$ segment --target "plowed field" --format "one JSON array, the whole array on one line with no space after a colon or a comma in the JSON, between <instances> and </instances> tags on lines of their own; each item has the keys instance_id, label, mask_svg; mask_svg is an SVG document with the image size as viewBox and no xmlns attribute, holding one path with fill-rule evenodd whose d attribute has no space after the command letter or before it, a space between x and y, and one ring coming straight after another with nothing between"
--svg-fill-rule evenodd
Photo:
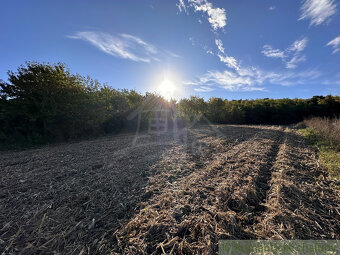
<instances>
[{"instance_id":1,"label":"plowed field","mask_svg":"<svg viewBox=\"0 0 340 255\"><path fill-rule=\"evenodd\" d=\"M171 133L159 135L144 134L135 141L135 134L124 134L87 141L49 146L14 152L2 152L0 156L0 251L4 254L201 254L216 254L218 239L340 239L340 200L327 173L320 169L315 152L306 143L304 139L291 130L276 126L242 126L216 125L182 130L178 137Z\"/></svg>"}]
</instances>

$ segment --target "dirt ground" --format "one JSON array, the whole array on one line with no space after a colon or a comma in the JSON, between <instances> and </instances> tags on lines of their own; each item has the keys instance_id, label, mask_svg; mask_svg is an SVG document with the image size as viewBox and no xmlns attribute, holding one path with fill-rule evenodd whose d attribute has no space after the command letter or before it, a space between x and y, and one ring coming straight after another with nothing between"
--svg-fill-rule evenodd
<instances>
[{"instance_id":1,"label":"dirt ground","mask_svg":"<svg viewBox=\"0 0 340 255\"><path fill-rule=\"evenodd\" d=\"M159 136L144 134L136 139L135 134L124 134L87 141L56 145L14 152L0 152L0 254L217 254L217 240L224 239L340 239L340 198L327 174L319 167L315 152L293 131L279 126L254 126L216 125L182 130L181 134L167 133Z\"/></svg>"}]
</instances>

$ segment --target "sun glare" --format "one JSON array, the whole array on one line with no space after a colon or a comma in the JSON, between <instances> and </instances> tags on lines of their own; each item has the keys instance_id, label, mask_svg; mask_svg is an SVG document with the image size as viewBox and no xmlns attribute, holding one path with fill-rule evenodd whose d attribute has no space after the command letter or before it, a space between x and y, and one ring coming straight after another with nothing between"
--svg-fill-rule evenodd
<instances>
[{"instance_id":1,"label":"sun glare","mask_svg":"<svg viewBox=\"0 0 340 255\"><path fill-rule=\"evenodd\" d=\"M174 84L171 80L166 79L164 80L163 80L159 87L159 92L161 96L165 98L165 99L169 101L170 100L173 98L176 88Z\"/></svg>"}]
</instances>

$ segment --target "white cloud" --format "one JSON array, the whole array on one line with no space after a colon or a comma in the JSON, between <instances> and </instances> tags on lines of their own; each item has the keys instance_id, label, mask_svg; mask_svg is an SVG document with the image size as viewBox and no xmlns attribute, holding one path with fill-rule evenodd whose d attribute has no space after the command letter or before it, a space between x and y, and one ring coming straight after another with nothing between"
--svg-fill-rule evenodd
<instances>
[{"instance_id":1,"label":"white cloud","mask_svg":"<svg viewBox=\"0 0 340 255\"><path fill-rule=\"evenodd\" d=\"M215 39L215 43L218 48L219 52L218 54L217 54L221 62L225 63L228 67L236 70L240 68L239 67L237 60L234 57L228 56L225 54L225 49L224 49L222 41L219 39Z\"/></svg>"},{"instance_id":2,"label":"white cloud","mask_svg":"<svg viewBox=\"0 0 340 255\"><path fill-rule=\"evenodd\" d=\"M222 88L229 91L267 91L263 84L267 84L287 86L317 82L322 74L317 70L309 70L297 72L291 70L282 72L274 72L262 70L254 67L242 67L238 61L233 57L227 55L222 40L218 39L218 34L217 29L226 27L226 21L225 10L220 8L213 8L218 10L214 13L208 10L212 8L212 4L205 0L187 0L188 5L185 7L193 7L195 11L199 11L206 12L211 19L208 19L214 31L216 45L218 50L217 55L220 61L226 64L230 69L222 71L211 70L193 80L184 82L183 84L194 87L194 91L201 92L208 92L218 88ZM306 61L306 57L302 53L307 46L308 38L304 37L293 42L290 46L283 50L275 49L269 45L264 45L262 53L268 57L281 59L285 64L288 69L296 68L298 63ZM193 38L189 38L193 45L197 44ZM269 10L274 10L276 6L272 6ZM183 11L183 7L181 7L180 11Z\"/></svg>"},{"instance_id":3,"label":"white cloud","mask_svg":"<svg viewBox=\"0 0 340 255\"><path fill-rule=\"evenodd\" d=\"M225 27L226 25L226 14L225 9L221 8L214 8L212 4L206 0L189 0L192 4L196 12L197 11L201 11L207 13L208 17L208 20L214 30Z\"/></svg>"},{"instance_id":4,"label":"white cloud","mask_svg":"<svg viewBox=\"0 0 340 255\"><path fill-rule=\"evenodd\" d=\"M214 90L214 88L206 86L199 86L198 88L194 88L194 91L199 92L210 92Z\"/></svg>"},{"instance_id":5,"label":"white cloud","mask_svg":"<svg viewBox=\"0 0 340 255\"><path fill-rule=\"evenodd\" d=\"M216 29L223 28L227 25L226 21L227 19L225 9L221 8L217 8L213 7L212 3L211 3L206 0L187 0L188 6L184 5L184 0L180 0L177 5L180 11L187 10L187 6L194 8L195 12L199 11L204 12L208 14L208 20L212 27L215 32L215 35L217 35ZM225 55L225 50L222 41L219 39L215 39L215 43L218 49L217 55L221 62L225 63L229 68L237 69L238 65L237 60L233 57ZM189 39L194 47L196 42L191 36ZM204 46L205 51L209 54L214 55L212 51L206 49L206 46Z\"/></svg>"},{"instance_id":6,"label":"white cloud","mask_svg":"<svg viewBox=\"0 0 340 255\"><path fill-rule=\"evenodd\" d=\"M213 29L213 30L217 31L215 30L221 29L225 27L227 23L226 22L227 19L225 9L221 8L217 8L213 6L214 5L206 0L187 0L188 5L186 6L184 2L184 0L179 0L179 4L176 4L180 12L183 12L181 11L187 12L187 7L193 7L195 12L202 12L207 14L208 16L208 21Z\"/></svg>"},{"instance_id":7,"label":"white cloud","mask_svg":"<svg viewBox=\"0 0 340 255\"><path fill-rule=\"evenodd\" d=\"M294 56L286 63L286 68L291 69L292 69L296 68L298 63L306 61L306 57L304 55L302 56L296 56L298 55Z\"/></svg>"},{"instance_id":8,"label":"white cloud","mask_svg":"<svg viewBox=\"0 0 340 255\"><path fill-rule=\"evenodd\" d=\"M328 45L326 46L331 46L333 49L333 54L334 54L340 50L340 36L338 36L332 40L326 44Z\"/></svg>"},{"instance_id":9,"label":"white cloud","mask_svg":"<svg viewBox=\"0 0 340 255\"><path fill-rule=\"evenodd\" d=\"M175 58L181 58L181 56L173 52L168 50L164 50L164 53L168 56Z\"/></svg>"},{"instance_id":10,"label":"white cloud","mask_svg":"<svg viewBox=\"0 0 340 255\"><path fill-rule=\"evenodd\" d=\"M310 19L310 25L319 25L325 22L329 22L332 15L333 16L336 12L336 5L334 0L304 0L304 2L301 8L302 13L299 19L299 20L306 19Z\"/></svg>"},{"instance_id":11,"label":"white cloud","mask_svg":"<svg viewBox=\"0 0 340 255\"><path fill-rule=\"evenodd\" d=\"M197 86L199 90L203 85L209 88L219 87L229 91L267 91L263 86L264 83L276 85L289 86L311 83L320 77L322 73L315 69L312 69L299 72L288 71L281 73L264 71L254 67L241 67L237 70L214 71L209 71L194 81L184 82L188 85ZM194 90L199 91L195 87ZM201 92L205 92L202 89Z\"/></svg>"},{"instance_id":12,"label":"white cloud","mask_svg":"<svg viewBox=\"0 0 340 255\"><path fill-rule=\"evenodd\" d=\"M74 39L79 39L87 41L102 51L108 54L113 56L118 57L125 59L129 59L138 62L150 62L153 56L157 51L154 47L150 45L138 38L127 34L119 35L119 37L115 37L109 34L100 32L78 32L73 36L68 37Z\"/></svg>"},{"instance_id":13,"label":"white cloud","mask_svg":"<svg viewBox=\"0 0 340 255\"><path fill-rule=\"evenodd\" d=\"M316 81L316 80L322 76L322 73L316 69L309 69L304 71L296 72L292 71L281 73L274 77L268 80L268 82L272 84L276 84L284 86L291 86L305 84L309 84Z\"/></svg>"},{"instance_id":14,"label":"white cloud","mask_svg":"<svg viewBox=\"0 0 340 255\"><path fill-rule=\"evenodd\" d=\"M279 49L273 49L272 46L268 45L264 45L263 48L262 52L265 56L273 58L284 58L286 57L284 51L280 51Z\"/></svg>"},{"instance_id":15,"label":"white cloud","mask_svg":"<svg viewBox=\"0 0 340 255\"><path fill-rule=\"evenodd\" d=\"M218 39L215 39L215 43L218 49L217 55L221 62L225 63L230 69L222 72L218 71L209 71L200 77L195 81L189 81L184 84L196 86L199 86L193 89L199 92L206 92L211 91L213 86L217 86L230 91L261 91L265 90L262 85L265 82L273 84L289 86L295 84L301 84L312 79L318 78L320 74L314 70L306 72L291 72L279 73L263 71L254 67L241 67L237 60L233 57L226 54L222 40ZM275 49L269 45L265 45L262 52L265 56L273 58L278 58L282 60L288 69L296 68L298 63L305 61L306 57L301 53L306 47L309 40L305 37L292 43L289 47L284 50ZM208 10L212 8L212 4L205 0L187 0L189 7L194 7L195 11L200 11L207 12L210 19L213 15ZM216 11L218 15L214 16L217 21L219 16L224 22L214 22L209 19L209 21L215 31L219 28L224 28L226 25L225 9L222 12ZM274 5L269 10L275 10ZM190 39L194 45L195 43L192 38Z\"/></svg>"},{"instance_id":16,"label":"white cloud","mask_svg":"<svg viewBox=\"0 0 340 255\"><path fill-rule=\"evenodd\" d=\"M221 62L225 63L227 66L236 70L240 68L239 67L237 61L234 57L228 56L224 56L220 54L218 54L218 58L219 57Z\"/></svg>"},{"instance_id":17,"label":"white cloud","mask_svg":"<svg viewBox=\"0 0 340 255\"><path fill-rule=\"evenodd\" d=\"M192 85L203 86L207 86L210 88L216 86L224 89L230 91L257 91L265 89L262 87L255 86L255 80L256 72L251 69L243 69L238 71L230 70L226 70L222 72L218 71L209 71L205 74L200 77L195 81L186 82L186 84Z\"/></svg>"},{"instance_id":18,"label":"white cloud","mask_svg":"<svg viewBox=\"0 0 340 255\"><path fill-rule=\"evenodd\" d=\"M183 11L187 13L186 4L185 6L184 0L179 0L179 3L175 5L178 7L178 8L181 13Z\"/></svg>"},{"instance_id":19,"label":"white cloud","mask_svg":"<svg viewBox=\"0 0 340 255\"><path fill-rule=\"evenodd\" d=\"M296 52L300 52L302 51L306 48L308 40L309 39L305 37L299 40L296 40L288 49L288 51Z\"/></svg>"},{"instance_id":20,"label":"white cloud","mask_svg":"<svg viewBox=\"0 0 340 255\"><path fill-rule=\"evenodd\" d=\"M274 6L270 6L269 9L270 10L272 11L276 9L276 7Z\"/></svg>"},{"instance_id":21,"label":"white cloud","mask_svg":"<svg viewBox=\"0 0 340 255\"><path fill-rule=\"evenodd\" d=\"M306 61L306 57L305 55L301 55L301 52L307 47L308 39L309 38L304 37L292 43L290 47L289 47L284 50L274 49L272 46L268 45L264 45L263 48L262 52L266 57L275 58L280 58L284 64L285 64L287 69L292 69L296 68L298 63Z\"/></svg>"},{"instance_id":22,"label":"white cloud","mask_svg":"<svg viewBox=\"0 0 340 255\"><path fill-rule=\"evenodd\" d=\"M222 41L219 39L215 39L215 43L217 46L219 51L223 53L224 53L224 49Z\"/></svg>"},{"instance_id":23,"label":"white cloud","mask_svg":"<svg viewBox=\"0 0 340 255\"><path fill-rule=\"evenodd\" d=\"M139 38L131 35L125 34L120 34L120 36L126 40L125 42L127 46L135 47L134 46L133 44L135 43L144 47L148 53L155 54L159 53L158 52L158 50L153 46L152 45L145 42Z\"/></svg>"},{"instance_id":24,"label":"white cloud","mask_svg":"<svg viewBox=\"0 0 340 255\"><path fill-rule=\"evenodd\" d=\"M116 36L113 36L107 33L100 32L86 31L78 32L71 36L67 38L83 40L89 42L100 50L107 54L117 57L131 60L137 62L143 62L160 61L159 56L164 55L175 57L179 57L173 53L169 53L168 51L160 51L154 46L135 36L127 34L120 34Z\"/></svg>"}]
</instances>

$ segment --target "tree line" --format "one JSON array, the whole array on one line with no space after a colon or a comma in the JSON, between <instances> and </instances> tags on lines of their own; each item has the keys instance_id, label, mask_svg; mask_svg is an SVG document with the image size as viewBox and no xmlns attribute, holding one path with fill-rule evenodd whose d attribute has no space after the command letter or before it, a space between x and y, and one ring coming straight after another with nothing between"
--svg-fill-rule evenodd
<instances>
[{"instance_id":1,"label":"tree line","mask_svg":"<svg viewBox=\"0 0 340 255\"><path fill-rule=\"evenodd\" d=\"M336 117L340 115L340 96L315 96L309 99L268 99L270 98L251 100L224 100L220 98L211 98L206 102L202 98L196 97L192 97L188 99L182 99L177 106L181 116L190 121L197 120L201 122L206 118L213 123L228 124L273 124L277 125L282 124L290 124L299 122L311 116Z\"/></svg>"},{"instance_id":2,"label":"tree line","mask_svg":"<svg viewBox=\"0 0 340 255\"><path fill-rule=\"evenodd\" d=\"M6 148L11 147L24 146L71 140L117 132L128 129L132 130L137 127L138 118L131 119L127 118L142 105L145 110L154 110L160 105L173 113L174 108L181 123L201 123L207 120L213 123L234 124L288 124L298 122L309 116L339 116L340 110L340 96L316 96L310 99L269 99L247 100L224 100L220 98L212 98L207 101L198 97L191 97L177 102L173 100L169 102L158 95L153 93L140 94L134 90L118 90L90 78L71 73L63 63L51 64L28 62L14 71L8 71L8 82L0 81L0 147ZM154 112L146 113L142 119L141 128L146 127ZM169 120L173 121L175 114L168 116Z\"/></svg>"}]
</instances>

